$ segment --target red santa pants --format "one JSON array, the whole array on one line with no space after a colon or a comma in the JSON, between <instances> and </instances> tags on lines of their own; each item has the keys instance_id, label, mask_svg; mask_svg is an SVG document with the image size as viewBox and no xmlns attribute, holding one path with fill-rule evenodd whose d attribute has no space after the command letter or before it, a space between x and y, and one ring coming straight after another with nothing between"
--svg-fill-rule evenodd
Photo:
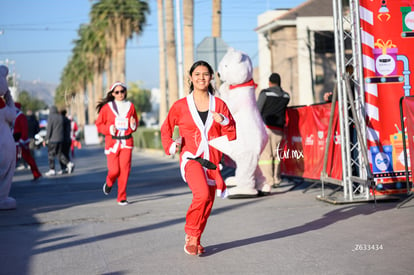
<instances>
[{"instance_id":1,"label":"red santa pants","mask_svg":"<svg viewBox=\"0 0 414 275\"><path fill-rule=\"evenodd\" d=\"M30 167L34 178L35 179L39 178L41 175L35 160L32 155L30 149L22 147L18 148L20 147L16 146L16 151L18 155L19 150L21 150L21 156L26 162Z\"/></svg>"},{"instance_id":2,"label":"red santa pants","mask_svg":"<svg viewBox=\"0 0 414 275\"><path fill-rule=\"evenodd\" d=\"M206 226L207 220L210 215L215 198L216 186L209 186L207 183L205 174L201 164L195 161L190 161L186 164L185 173L186 179L189 186L193 194L192 202L187 212L186 218L185 231L187 235L193 236L199 238L203 232Z\"/></svg>"},{"instance_id":3,"label":"red santa pants","mask_svg":"<svg viewBox=\"0 0 414 275\"><path fill-rule=\"evenodd\" d=\"M129 176L131 165L132 149L118 149L117 152L108 154L107 157L107 164L108 172L106 180L107 186L111 187L118 178L118 193L117 200L118 202L127 199L126 191L127 187L127 183Z\"/></svg>"}]
</instances>

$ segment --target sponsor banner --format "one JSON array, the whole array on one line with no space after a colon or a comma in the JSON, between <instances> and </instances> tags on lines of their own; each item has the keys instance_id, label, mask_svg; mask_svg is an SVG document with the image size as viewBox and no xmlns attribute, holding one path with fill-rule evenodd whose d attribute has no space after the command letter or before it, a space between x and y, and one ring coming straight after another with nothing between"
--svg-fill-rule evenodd
<instances>
[{"instance_id":1,"label":"sponsor banner","mask_svg":"<svg viewBox=\"0 0 414 275\"><path fill-rule=\"evenodd\" d=\"M285 129L285 139L283 145L278 150L278 155L281 162L281 175L300 177L319 180L323 167L324 154L327 147L326 143L328 132L330 112L331 112L331 103L322 104L300 107L291 107L287 109L287 125ZM333 130L332 136L330 142L327 166L327 172L328 176L341 180L342 178L341 154L338 112L336 107L335 112Z\"/></svg>"},{"instance_id":2,"label":"sponsor banner","mask_svg":"<svg viewBox=\"0 0 414 275\"><path fill-rule=\"evenodd\" d=\"M400 114L399 109L399 101L402 96L408 96L413 94L413 74L414 52L412 48L414 41L414 0L386 0L382 1L360 0L360 16L362 45L365 98L365 106L367 126L367 147L370 164L377 186L378 194L402 193L406 192L405 178L406 179Z\"/></svg>"}]
</instances>

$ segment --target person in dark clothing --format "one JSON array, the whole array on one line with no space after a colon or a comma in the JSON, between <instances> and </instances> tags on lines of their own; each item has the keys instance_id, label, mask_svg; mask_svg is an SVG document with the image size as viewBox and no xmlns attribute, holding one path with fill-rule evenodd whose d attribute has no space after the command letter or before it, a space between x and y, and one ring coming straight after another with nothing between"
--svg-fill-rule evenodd
<instances>
[{"instance_id":1,"label":"person in dark clothing","mask_svg":"<svg viewBox=\"0 0 414 275\"><path fill-rule=\"evenodd\" d=\"M27 109L26 114L28 125L28 138L30 139L29 144L29 148L32 154L33 155L34 155L34 151L36 147L35 144L35 135L40 132L39 122L36 117L35 114L33 114L32 110L28 110Z\"/></svg>"},{"instance_id":2,"label":"person in dark clothing","mask_svg":"<svg viewBox=\"0 0 414 275\"><path fill-rule=\"evenodd\" d=\"M74 163L72 162L63 154L62 149L64 138L64 122L63 117L57 110L56 106L51 106L50 110L47 127L46 139L48 150L49 171L44 174L47 176L52 176L56 175L55 166L55 157L57 157L63 164L67 166L68 174L72 173L74 169Z\"/></svg>"},{"instance_id":3,"label":"person in dark clothing","mask_svg":"<svg viewBox=\"0 0 414 275\"><path fill-rule=\"evenodd\" d=\"M281 88L281 80L280 75L273 72L269 78L269 88L262 90L259 95L257 103L258 109L264 122L269 139L260 157L259 166L261 168L262 172L266 179L266 183L270 191L271 187L277 187L281 181L279 168L280 160L278 156L279 148L281 142L283 138L286 113L286 109L290 99L290 95Z\"/></svg>"},{"instance_id":4,"label":"person in dark clothing","mask_svg":"<svg viewBox=\"0 0 414 275\"><path fill-rule=\"evenodd\" d=\"M67 111L63 110L60 112L63 118L63 125L64 125L63 129L64 133L63 135L62 150L62 154L64 154L67 159L70 160L70 153L72 140L71 137L71 122L67 116L66 117ZM68 173L68 170L66 165L60 160L61 171L57 173L60 174L64 174Z\"/></svg>"}]
</instances>

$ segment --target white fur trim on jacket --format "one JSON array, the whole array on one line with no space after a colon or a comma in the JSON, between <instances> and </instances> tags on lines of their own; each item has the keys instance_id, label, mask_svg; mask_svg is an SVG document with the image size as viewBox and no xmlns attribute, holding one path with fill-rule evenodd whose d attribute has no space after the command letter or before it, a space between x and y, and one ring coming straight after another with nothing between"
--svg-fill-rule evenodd
<instances>
[{"instance_id":1,"label":"white fur trim on jacket","mask_svg":"<svg viewBox=\"0 0 414 275\"><path fill-rule=\"evenodd\" d=\"M105 150L104 151L105 154L113 153L117 152L118 148L121 147L119 148L133 149L133 146L127 146L126 144L126 140L124 139L118 139L114 145L114 146ZM131 108L131 102L126 102L123 104L128 104L124 111L119 113L113 108L112 104L108 104L108 105L116 117L120 117L125 118L128 113L130 108ZM117 134L117 136L124 136L126 131L124 130L119 130ZM109 126L112 127L113 125Z\"/></svg>"},{"instance_id":2,"label":"white fur trim on jacket","mask_svg":"<svg viewBox=\"0 0 414 275\"><path fill-rule=\"evenodd\" d=\"M181 165L180 169L183 180L187 183L185 176L185 167L190 158L195 158L201 156L203 153L203 158L209 160L209 154L208 133L212 125L214 120L213 121L212 113L209 111L205 125L203 123L197 110L194 100L193 94L191 94L186 97L188 106L193 120L201 134L201 141L199 145L195 154L187 151L181 155ZM210 93L209 98L209 110L214 110L215 110L215 98ZM214 186L216 185L214 180L207 177L206 168L203 168L205 172L208 184Z\"/></svg>"}]
</instances>

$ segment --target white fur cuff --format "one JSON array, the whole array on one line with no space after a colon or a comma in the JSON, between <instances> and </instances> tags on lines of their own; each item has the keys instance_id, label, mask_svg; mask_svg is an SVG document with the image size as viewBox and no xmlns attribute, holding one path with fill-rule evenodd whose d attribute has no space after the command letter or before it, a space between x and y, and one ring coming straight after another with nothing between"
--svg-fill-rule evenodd
<instances>
[{"instance_id":1,"label":"white fur cuff","mask_svg":"<svg viewBox=\"0 0 414 275\"><path fill-rule=\"evenodd\" d=\"M221 114L220 114L223 118L223 120L220 124L224 126L227 126L225 125L229 124L229 119L223 115Z\"/></svg>"},{"instance_id":2,"label":"white fur cuff","mask_svg":"<svg viewBox=\"0 0 414 275\"><path fill-rule=\"evenodd\" d=\"M177 143L175 142L173 142L170 147L169 149L169 153L170 155L174 155L176 153Z\"/></svg>"},{"instance_id":3,"label":"white fur cuff","mask_svg":"<svg viewBox=\"0 0 414 275\"><path fill-rule=\"evenodd\" d=\"M228 195L228 190L226 189L225 188L224 193L222 190L218 189L216 191L217 197L222 197L220 198L225 199Z\"/></svg>"}]
</instances>

